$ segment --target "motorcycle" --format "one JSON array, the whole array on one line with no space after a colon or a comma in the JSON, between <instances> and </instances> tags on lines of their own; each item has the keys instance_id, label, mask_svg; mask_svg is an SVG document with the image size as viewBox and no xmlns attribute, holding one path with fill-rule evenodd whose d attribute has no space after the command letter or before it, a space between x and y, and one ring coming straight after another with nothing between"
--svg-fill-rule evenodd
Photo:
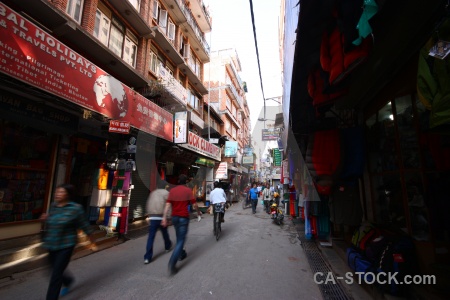
<instances>
[{"instance_id":1,"label":"motorcycle","mask_svg":"<svg viewBox=\"0 0 450 300\"><path fill-rule=\"evenodd\" d=\"M276 202L271 201L270 208L270 212L271 218L277 225L281 225L283 223L284 215L282 210L281 207L278 206Z\"/></svg>"}]
</instances>

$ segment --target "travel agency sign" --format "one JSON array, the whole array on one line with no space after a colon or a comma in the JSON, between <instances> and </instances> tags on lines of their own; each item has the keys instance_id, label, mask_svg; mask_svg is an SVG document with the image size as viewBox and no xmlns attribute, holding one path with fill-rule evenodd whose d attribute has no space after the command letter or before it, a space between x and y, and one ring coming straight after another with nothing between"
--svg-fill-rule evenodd
<instances>
[{"instance_id":1,"label":"travel agency sign","mask_svg":"<svg viewBox=\"0 0 450 300\"><path fill-rule=\"evenodd\" d=\"M147 99L107 73L42 29L38 27L19 14L0 2L0 49L0 72L4 73L25 83L53 94L80 106L106 116L110 119L125 122L138 129L170 141L173 140L173 115Z\"/></svg>"}]
</instances>

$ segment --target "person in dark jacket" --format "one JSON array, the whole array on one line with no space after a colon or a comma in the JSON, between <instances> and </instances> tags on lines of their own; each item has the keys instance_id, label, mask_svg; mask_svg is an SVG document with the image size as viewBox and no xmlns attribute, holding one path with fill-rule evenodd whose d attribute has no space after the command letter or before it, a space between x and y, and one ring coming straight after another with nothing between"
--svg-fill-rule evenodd
<instances>
[{"instance_id":1,"label":"person in dark jacket","mask_svg":"<svg viewBox=\"0 0 450 300\"><path fill-rule=\"evenodd\" d=\"M89 237L91 243L95 243L95 239L92 235L93 231L86 220L82 206L72 201L72 197L74 194L74 186L67 184L63 184L56 188L54 196L54 202L52 203L48 214L41 215L41 220L45 222L46 226L46 233L43 239L43 247L47 249L49 253L49 260L51 268L51 275L46 297L47 300L59 299L58 296L67 294L74 281L73 277L65 271L70 261L72 253L77 243L77 230L82 229Z\"/></svg>"}]
</instances>

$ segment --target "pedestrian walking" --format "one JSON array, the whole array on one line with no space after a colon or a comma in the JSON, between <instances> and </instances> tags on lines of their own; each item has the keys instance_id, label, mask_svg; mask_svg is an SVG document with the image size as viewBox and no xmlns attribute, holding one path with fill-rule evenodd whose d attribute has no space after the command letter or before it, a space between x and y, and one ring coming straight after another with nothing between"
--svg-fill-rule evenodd
<instances>
[{"instance_id":1,"label":"pedestrian walking","mask_svg":"<svg viewBox=\"0 0 450 300\"><path fill-rule=\"evenodd\" d=\"M189 211L188 206L195 208L199 216L201 215L190 188L186 186L187 176L182 174L179 177L178 185L170 190L165 208L161 225L163 226L167 226L167 215L170 208L172 208L172 223L175 228L177 241L174 249L169 261L168 267L169 275L173 275L177 272L176 265L178 260L183 260L187 255L184 246L186 239L190 219L189 218Z\"/></svg>"},{"instance_id":2,"label":"pedestrian walking","mask_svg":"<svg viewBox=\"0 0 450 300\"><path fill-rule=\"evenodd\" d=\"M151 192L148 198L146 207L149 218L149 230L146 248L146 252L144 256L144 264L148 264L151 262L153 254L153 246L155 237L158 230L160 230L163 236L165 249L166 253L170 251L172 246L172 242L168 232L167 227L161 225L163 217L164 210L169 193L165 188L165 183L161 181L158 185L158 189Z\"/></svg>"},{"instance_id":3,"label":"pedestrian walking","mask_svg":"<svg viewBox=\"0 0 450 300\"><path fill-rule=\"evenodd\" d=\"M273 200L273 192L271 188L270 187L269 183L266 183L266 186L262 193L263 194L263 198L264 208L267 214L271 213L270 212L269 202Z\"/></svg>"},{"instance_id":4,"label":"pedestrian walking","mask_svg":"<svg viewBox=\"0 0 450 300\"><path fill-rule=\"evenodd\" d=\"M63 184L56 188L54 196L54 202L52 203L48 214L41 214L41 220L45 222L46 233L43 239L43 247L48 249L49 255L48 256L51 268L51 275L46 297L47 300L53 300L68 293L70 288L74 282L74 278L66 269L70 261L74 248L77 243L77 230L82 229L89 237L92 244L96 241L92 235L93 231L86 220L82 206L73 202L74 190L74 186L67 184Z\"/></svg>"},{"instance_id":5,"label":"pedestrian walking","mask_svg":"<svg viewBox=\"0 0 450 300\"><path fill-rule=\"evenodd\" d=\"M255 214L256 212L256 208L258 200L258 194L259 194L256 183L253 183L253 187L249 190L249 196L251 200L252 204L252 213Z\"/></svg>"}]
</instances>

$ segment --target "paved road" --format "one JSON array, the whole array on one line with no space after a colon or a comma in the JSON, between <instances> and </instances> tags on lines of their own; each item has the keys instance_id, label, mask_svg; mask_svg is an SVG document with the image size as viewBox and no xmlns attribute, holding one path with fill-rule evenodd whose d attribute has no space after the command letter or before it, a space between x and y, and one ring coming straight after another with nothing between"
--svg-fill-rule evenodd
<instances>
[{"instance_id":1,"label":"paved road","mask_svg":"<svg viewBox=\"0 0 450 300\"><path fill-rule=\"evenodd\" d=\"M187 243L188 258L178 263L179 271L173 278L167 275L167 264L171 253L165 254L161 234L157 234L153 261L147 265L143 265L143 257L146 240L146 236L141 237L71 262L69 269L77 279L71 293L61 299L224 299L322 299L319 289L313 281L313 276L291 221L287 220L284 226L276 226L262 210L260 204L256 215L251 215L251 209L242 210L241 204L237 203L227 211L220 241L216 241L212 233L212 216L207 215L199 222L192 220L190 224ZM48 282L47 270L42 269L18 274L13 281L0 283L0 299L44 299ZM170 227L171 238L175 239L174 229Z\"/></svg>"}]
</instances>

